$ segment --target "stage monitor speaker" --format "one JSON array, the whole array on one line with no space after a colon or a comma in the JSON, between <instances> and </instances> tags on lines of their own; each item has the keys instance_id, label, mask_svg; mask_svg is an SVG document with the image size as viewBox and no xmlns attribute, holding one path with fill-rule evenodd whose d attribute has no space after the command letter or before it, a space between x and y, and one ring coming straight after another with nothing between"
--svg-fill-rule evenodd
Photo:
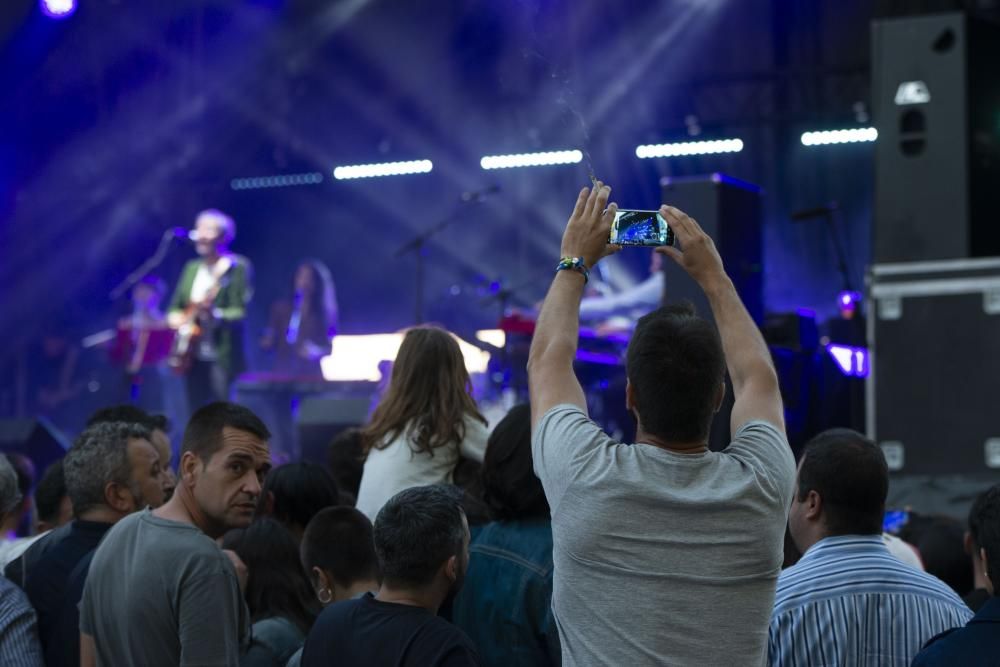
<instances>
[{"instance_id":1,"label":"stage monitor speaker","mask_svg":"<svg viewBox=\"0 0 1000 667\"><path fill-rule=\"evenodd\" d=\"M759 325L763 322L761 193L760 187L719 173L701 176L678 178L668 177L661 180L663 202L680 209L692 217L714 241L730 276L749 313ZM692 302L703 317L712 318L707 300L698 286L680 267L670 261L664 262L665 286L664 302L669 304L685 300Z\"/></svg>"},{"instance_id":2,"label":"stage monitor speaker","mask_svg":"<svg viewBox=\"0 0 1000 667\"><path fill-rule=\"evenodd\" d=\"M905 475L995 475L1000 471L1000 422L992 410L1000 391L1000 357L995 346L1000 337L1000 257L961 260L874 265L869 272L869 314L867 320L870 361L866 395L867 432L883 448L890 471Z\"/></svg>"},{"instance_id":3,"label":"stage monitor speaker","mask_svg":"<svg viewBox=\"0 0 1000 667\"><path fill-rule=\"evenodd\" d=\"M326 466L328 462L328 447L333 438L346 429L363 425L366 421L371 402L371 397L311 397L303 399L299 406L297 421L298 437L303 459Z\"/></svg>"},{"instance_id":4,"label":"stage monitor speaker","mask_svg":"<svg viewBox=\"0 0 1000 667\"><path fill-rule=\"evenodd\" d=\"M5 452L20 453L31 459L39 475L52 463L63 457L72 443L53 425L44 418L24 419L0 419L0 451Z\"/></svg>"},{"instance_id":5,"label":"stage monitor speaker","mask_svg":"<svg viewBox=\"0 0 1000 667\"><path fill-rule=\"evenodd\" d=\"M1000 27L958 12L874 21L872 25L872 62L873 110L878 136L875 149L876 197L873 230L873 258L876 263L918 261L1000 255L1000 225L996 224L1000 201L1000 81L996 73L1000 57Z\"/></svg>"}]
</instances>

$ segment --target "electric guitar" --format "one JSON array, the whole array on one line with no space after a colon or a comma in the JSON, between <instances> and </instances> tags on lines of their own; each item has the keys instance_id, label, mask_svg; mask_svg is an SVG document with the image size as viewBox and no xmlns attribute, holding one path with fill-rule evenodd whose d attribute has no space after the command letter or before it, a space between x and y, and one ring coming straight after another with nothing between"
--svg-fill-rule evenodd
<instances>
[{"instance_id":1,"label":"electric guitar","mask_svg":"<svg viewBox=\"0 0 1000 667\"><path fill-rule=\"evenodd\" d=\"M168 364L177 374L185 374L190 370L195 358L195 354L202 339L210 336L214 319L209 311L219 292L224 285L223 279L234 263L228 258L224 257L218 260L211 270L212 283L201 301L191 303L186 307L180 320L172 325L176 332L168 359Z\"/></svg>"}]
</instances>

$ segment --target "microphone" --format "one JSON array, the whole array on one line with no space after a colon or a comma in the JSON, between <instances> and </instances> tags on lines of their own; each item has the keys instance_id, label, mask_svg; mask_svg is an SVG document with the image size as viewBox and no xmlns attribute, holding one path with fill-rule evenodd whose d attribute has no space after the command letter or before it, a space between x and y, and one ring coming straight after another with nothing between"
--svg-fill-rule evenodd
<instances>
[{"instance_id":1,"label":"microphone","mask_svg":"<svg viewBox=\"0 0 1000 667\"><path fill-rule=\"evenodd\" d=\"M501 191L501 187L495 184L477 191L467 191L462 193L460 197L462 202L478 202L482 201L488 197Z\"/></svg>"},{"instance_id":2,"label":"microphone","mask_svg":"<svg viewBox=\"0 0 1000 667\"><path fill-rule=\"evenodd\" d=\"M164 234L164 237L168 238L181 240L189 242L193 242L189 230L181 227L173 227L167 229Z\"/></svg>"},{"instance_id":3,"label":"microphone","mask_svg":"<svg viewBox=\"0 0 1000 667\"><path fill-rule=\"evenodd\" d=\"M831 214L839 208L837 202L830 202L829 204L822 206L801 210L791 213L790 219L795 222L799 222L815 218L827 216Z\"/></svg>"}]
</instances>

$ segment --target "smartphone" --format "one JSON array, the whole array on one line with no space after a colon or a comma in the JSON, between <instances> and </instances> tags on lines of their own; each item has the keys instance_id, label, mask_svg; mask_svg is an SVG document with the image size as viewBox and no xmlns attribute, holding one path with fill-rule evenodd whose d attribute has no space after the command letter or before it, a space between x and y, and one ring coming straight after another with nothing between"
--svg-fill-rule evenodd
<instances>
[{"instance_id":1,"label":"smartphone","mask_svg":"<svg viewBox=\"0 0 1000 667\"><path fill-rule=\"evenodd\" d=\"M670 246L674 244L674 235L666 221L658 211L652 211L619 209L612 224L609 244L628 246Z\"/></svg>"}]
</instances>

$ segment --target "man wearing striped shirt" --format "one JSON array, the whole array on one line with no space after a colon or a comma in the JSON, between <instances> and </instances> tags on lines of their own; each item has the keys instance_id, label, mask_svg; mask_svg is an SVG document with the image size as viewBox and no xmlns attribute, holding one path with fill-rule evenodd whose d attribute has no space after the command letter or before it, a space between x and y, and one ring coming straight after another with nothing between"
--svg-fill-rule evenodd
<instances>
[{"instance_id":1,"label":"man wearing striped shirt","mask_svg":"<svg viewBox=\"0 0 1000 667\"><path fill-rule=\"evenodd\" d=\"M822 433L805 446L798 470L797 485L789 515L789 531L803 558L780 574L769 632L769 661L772 666L849 665L907 666L927 640L945 630L965 624L972 614L958 596L939 579L909 567L888 553L880 535L888 486L888 469L879 447L860 434L844 428Z\"/></svg>"}]
</instances>

